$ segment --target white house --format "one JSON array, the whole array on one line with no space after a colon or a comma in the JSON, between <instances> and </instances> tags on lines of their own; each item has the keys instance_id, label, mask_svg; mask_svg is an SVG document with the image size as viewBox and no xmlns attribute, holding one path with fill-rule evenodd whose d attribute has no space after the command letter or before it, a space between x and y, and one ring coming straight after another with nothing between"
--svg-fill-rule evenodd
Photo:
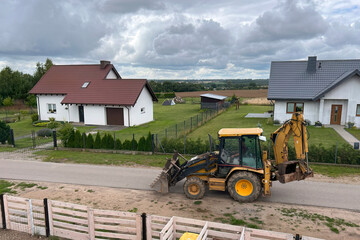
<instances>
[{"instance_id":1,"label":"white house","mask_svg":"<svg viewBox=\"0 0 360 240\"><path fill-rule=\"evenodd\" d=\"M271 67L268 94L268 99L274 101L274 120L284 121L291 118L293 111L302 111L305 119L309 120L313 124L318 121L324 124L333 124L344 125L349 122L355 123L355 126L360 127L360 59L356 60L319 60L315 57L309 57L307 61L275 61L271 63Z\"/></svg>"},{"instance_id":2,"label":"white house","mask_svg":"<svg viewBox=\"0 0 360 240\"><path fill-rule=\"evenodd\" d=\"M53 65L33 88L30 93L36 95L37 101L39 120L47 120L53 117L56 121L75 122L80 122L91 125L113 125L134 126L153 121L153 101L158 101L146 79L122 79L112 64L108 61L100 61L100 64L88 65Z\"/></svg>"}]
</instances>

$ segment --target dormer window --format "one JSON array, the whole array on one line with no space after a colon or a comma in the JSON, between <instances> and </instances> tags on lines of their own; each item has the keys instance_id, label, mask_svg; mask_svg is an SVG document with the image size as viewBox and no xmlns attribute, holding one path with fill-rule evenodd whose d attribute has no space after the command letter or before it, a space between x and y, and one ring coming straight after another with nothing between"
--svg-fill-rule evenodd
<instances>
[{"instance_id":1,"label":"dormer window","mask_svg":"<svg viewBox=\"0 0 360 240\"><path fill-rule=\"evenodd\" d=\"M82 86L82 88L87 88L90 83L91 82L85 82Z\"/></svg>"}]
</instances>

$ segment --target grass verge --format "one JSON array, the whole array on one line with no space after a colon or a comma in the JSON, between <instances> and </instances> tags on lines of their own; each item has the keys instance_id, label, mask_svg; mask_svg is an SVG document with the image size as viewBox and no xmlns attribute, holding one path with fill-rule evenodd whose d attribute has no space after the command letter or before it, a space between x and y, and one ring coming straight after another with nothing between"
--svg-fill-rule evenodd
<instances>
[{"instance_id":1,"label":"grass verge","mask_svg":"<svg viewBox=\"0 0 360 240\"><path fill-rule=\"evenodd\" d=\"M126 165L131 166L138 165L154 167L164 167L167 158L171 158L171 155L132 155L124 154L102 153L85 152L63 151L40 151L35 153L36 155L45 157L44 161L49 162L74 163L85 164L108 165Z\"/></svg>"},{"instance_id":2,"label":"grass verge","mask_svg":"<svg viewBox=\"0 0 360 240\"><path fill-rule=\"evenodd\" d=\"M350 128L351 129L347 128L345 130L349 132L351 134L356 138L359 140L360 140L360 129Z\"/></svg>"},{"instance_id":3,"label":"grass verge","mask_svg":"<svg viewBox=\"0 0 360 240\"><path fill-rule=\"evenodd\" d=\"M14 185L15 184L4 180L0 180L0 194L9 193L16 194L17 192L13 190L12 189L12 188Z\"/></svg>"},{"instance_id":4,"label":"grass verge","mask_svg":"<svg viewBox=\"0 0 360 240\"><path fill-rule=\"evenodd\" d=\"M310 163L310 166L313 170L316 173L331 177L335 177L352 176L360 176L360 168L354 167L335 166L333 165L319 165Z\"/></svg>"}]
</instances>

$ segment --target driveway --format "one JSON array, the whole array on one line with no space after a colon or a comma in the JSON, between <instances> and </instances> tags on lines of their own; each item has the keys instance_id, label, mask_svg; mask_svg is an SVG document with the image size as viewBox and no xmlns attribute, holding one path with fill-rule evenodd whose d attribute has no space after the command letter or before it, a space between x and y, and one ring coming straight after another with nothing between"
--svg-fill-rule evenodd
<instances>
[{"instance_id":1,"label":"driveway","mask_svg":"<svg viewBox=\"0 0 360 240\"><path fill-rule=\"evenodd\" d=\"M154 180L161 170L148 168L138 168L107 166L53 163L8 159L0 158L0 178L5 179L11 179L29 181L36 181L51 182L73 184L101 186L142 190L151 190L149 184ZM260 201L307 205L336 208L347 209L355 211L360 211L360 185L340 184L306 181L300 181L286 184L281 184L275 181L273 184L271 197L261 198ZM182 193L182 181L172 188L171 192ZM209 192L208 195L222 195L227 193L221 192Z\"/></svg>"}]
</instances>

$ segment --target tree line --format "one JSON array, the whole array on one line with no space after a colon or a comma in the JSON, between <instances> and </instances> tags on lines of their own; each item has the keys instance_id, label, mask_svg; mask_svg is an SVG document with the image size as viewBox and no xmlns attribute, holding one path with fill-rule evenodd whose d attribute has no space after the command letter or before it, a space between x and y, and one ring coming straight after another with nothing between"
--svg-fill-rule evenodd
<instances>
[{"instance_id":1,"label":"tree line","mask_svg":"<svg viewBox=\"0 0 360 240\"><path fill-rule=\"evenodd\" d=\"M268 80L266 79L257 80L247 79L238 79L234 80L188 80L184 81L174 80L151 80L150 84L154 92L187 92L198 91L215 90L213 89L220 90L226 90L249 89L262 89L268 87Z\"/></svg>"},{"instance_id":2,"label":"tree line","mask_svg":"<svg viewBox=\"0 0 360 240\"><path fill-rule=\"evenodd\" d=\"M52 59L46 59L45 63L37 62L35 71L33 75L25 73L12 69L8 66L4 67L0 72L0 105L7 105L7 106L11 105L14 99L19 99L23 100L28 103L28 105L36 106L36 102L34 96L28 93L33 87L53 64Z\"/></svg>"}]
</instances>

